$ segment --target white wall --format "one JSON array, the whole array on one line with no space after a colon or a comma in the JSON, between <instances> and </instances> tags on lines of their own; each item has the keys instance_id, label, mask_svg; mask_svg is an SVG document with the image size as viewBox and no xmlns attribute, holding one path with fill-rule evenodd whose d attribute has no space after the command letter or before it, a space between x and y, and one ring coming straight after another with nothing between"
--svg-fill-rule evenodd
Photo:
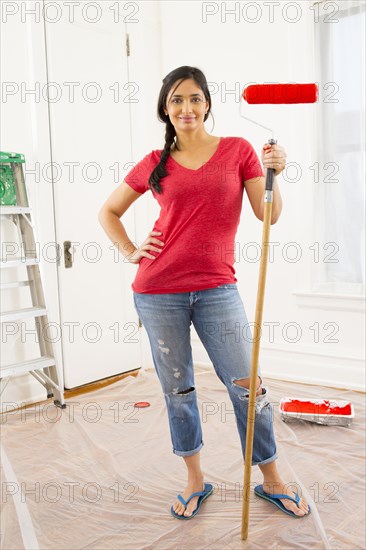
<instances>
[{"instance_id":1,"label":"white wall","mask_svg":"<svg viewBox=\"0 0 366 550\"><path fill-rule=\"evenodd\" d=\"M278 177L284 203L283 212L279 222L270 228L274 251L274 260L268 267L263 323L274 323L274 340L271 342L269 324L265 325L262 338L260 361L264 375L291 380L364 390L364 300L360 297L319 296L312 293L311 271L315 253L309 248L319 241L320 251L323 245L318 236L313 234L313 208L317 190L310 167L318 160L317 127L318 105L254 107L255 111L246 104L242 106L243 113L275 130L275 137L286 149L288 163L294 162L301 166L302 176L295 184ZM310 10L311 2L282 3L274 12L273 23L269 22L269 7L256 1L257 8L245 9L249 2L160 2L161 19L162 75L181 65L194 65L203 70L214 91L212 95L215 124L213 135L235 135L244 137L251 142L259 155L262 146L271 136L268 132L239 117L238 110L240 92L248 82L316 82L314 43L314 11ZM248 242L260 243L262 226L252 212L246 197L236 240L239 251L235 267L239 288L250 321L254 321L259 262L249 262L255 249L245 249ZM194 342L195 360L208 361L207 355L196 335ZM284 261L282 252L293 258L296 251L290 242L295 242L302 259L296 262ZM296 173L290 169L286 175L287 180L296 179ZM211 133L212 123L210 118L206 124L207 131ZM237 10L234 16L225 13L225 9ZM225 90L240 90L235 94L225 94ZM338 342L328 342L331 337Z\"/></svg>"},{"instance_id":2,"label":"white wall","mask_svg":"<svg viewBox=\"0 0 366 550\"><path fill-rule=\"evenodd\" d=\"M55 234L53 200L53 186L42 174L44 168L50 165L51 157L49 135L48 106L45 96L45 87L47 82L43 24L37 23L35 15L22 18L20 11L8 16L1 32L2 69L1 73L2 81L9 93L2 97L2 117L1 150L23 153L26 158L25 170L28 199L33 208L32 221L36 228L36 239L39 243L56 242ZM34 329L34 321L18 322L19 329L14 338L2 336L2 364L8 364L40 356L38 347L29 334L25 337L25 329ZM46 390L29 374L10 378L2 397L4 402L13 403L29 403L46 397ZM44 291L49 311L48 321L60 326L57 273L56 264L51 262L40 262L40 268L43 279ZM29 290L26 286L23 290L13 289L2 292L2 310L30 307L29 298ZM26 268L22 267L3 270L2 277L3 282L26 279ZM13 222L1 220L2 242L16 242L16 237ZM57 360L61 361L62 352L60 342L55 342L54 351ZM26 338L27 346L21 343Z\"/></svg>"},{"instance_id":3,"label":"white wall","mask_svg":"<svg viewBox=\"0 0 366 550\"><path fill-rule=\"evenodd\" d=\"M201 67L211 85L215 126L213 135L235 135L247 138L258 152L271 135L238 116L239 96L244 84L251 82L311 82L315 80L313 41L313 12L308 9L309 2L301 2L302 12L299 21L291 23L285 19L295 19L295 12L276 10L273 24L268 21L268 8L262 7L262 15L255 24L248 21L256 16L255 11L242 12L243 2L226 3L231 8L240 3L241 13L225 18L223 3L153 1L138 3L138 23L126 23L131 40L131 56L129 60L129 80L139 85L139 102L131 105L131 160L137 162L148 152L163 145L164 127L156 120L156 104L163 77L173 68L187 64ZM269 338L268 324L264 330L261 350L261 368L265 376L364 390L363 360L364 338L363 333L364 301L356 297L325 297L314 295L311 290L312 251L308 248L318 240L313 233L312 207L316 198L316 190L309 167L317 161L317 106L288 106L259 110L255 114L243 105L249 117L256 118L275 130L278 141L287 151L287 162L297 162L302 168L302 177L297 183L291 183L280 176L279 182L284 201L283 213L278 223L271 228L271 242L276 243L274 261L269 263L264 314L264 323L276 323L273 343ZM9 101L4 112L7 125L6 142L2 141L2 148L19 152L28 151L27 159L31 167L37 160L44 164L50 161L47 105L43 102L36 104L29 101L20 106ZM26 32L14 32L9 24L4 37L12 47L12 63L5 64L2 80L31 82L35 79L45 81L43 35L35 35L31 24L21 26ZM262 225L254 216L246 197L237 239L239 254L235 265L239 288L249 319L253 322L259 262L250 262L245 253L247 242L260 243ZM49 184L42 183L36 196L31 175L27 181L34 206L40 241L47 231L47 240L53 240L52 190ZM130 236L142 242L159 213L157 205L150 194L145 194L133 207L137 221L127 227ZM45 275L45 292L57 323L58 293L56 273L50 265ZM283 261L282 253L291 241L301 246L302 258L297 262ZM23 400L32 400L39 391L39 384L28 375L21 394ZM196 361L210 361L201 343L193 331L193 348ZM13 379L9 385L6 401L16 400L19 395L19 380ZM153 366L146 335L143 330L144 366ZM325 342L331 333L333 325L337 329L336 343ZM218 12L204 19L202 11L205 7ZM291 342L296 327L302 332L297 342ZM316 322L319 324L319 342L315 341ZM212 122L211 116L206 124L207 131L211 132ZM225 90L235 90L235 94L225 94ZM26 128L25 132L17 132L18 127ZM33 74L36 69L43 74Z\"/></svg>"}]
</instances>

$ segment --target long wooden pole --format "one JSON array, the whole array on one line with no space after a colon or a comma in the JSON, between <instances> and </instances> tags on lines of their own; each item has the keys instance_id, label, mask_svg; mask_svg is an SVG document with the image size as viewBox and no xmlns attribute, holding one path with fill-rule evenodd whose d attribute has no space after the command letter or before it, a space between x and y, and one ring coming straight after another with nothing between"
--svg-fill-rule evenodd
<instances>
[{"instance_id":1,"label":"long wooden pole","mask_svg":"<svg viewBox=\"0 0 366 550\"><path fill-rule=\"evenodd\" d=\"M246 438L245 459L243 490L242 513L242 522L241 539L246 540L248 536L250 497L251 473L256 406L256 391L258 372L258 366L264 299L269 247L269 240L272 212L272 204L274 173L273 169L267 168L267 174L262 239L262 251L260 265L256 307L255 322L253 333L253 339L250 380L248 410ZM269 143L276 143L276 140L269 140Z\"/></svg>"}]
</instances>

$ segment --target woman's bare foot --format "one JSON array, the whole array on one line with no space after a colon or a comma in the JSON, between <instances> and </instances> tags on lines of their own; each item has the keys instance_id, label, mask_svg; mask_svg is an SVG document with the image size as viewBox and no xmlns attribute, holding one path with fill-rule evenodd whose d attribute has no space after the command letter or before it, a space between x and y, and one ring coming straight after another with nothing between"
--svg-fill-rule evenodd
<instances>
[{"instance_id":1,"label":"woman's bare foot","mask_svg":"<svg viewBox=\"0 0 366 550\"><path fill-rule=\"evenodd\" d=\"M173 504L173 510L179 515L189 516L193 513L197 506L199 496L191 498L186 508L177 498ZM202 475L198 477L189 479L188 483L183 493L181 493L184 499L187 500L192 493L196 492L203 491L204 487L204 480Z\"/></svg>"},{"instance_id":2,"label":"woman's bare foot","mask_svg":"<svg viewBox=\"0 0 366 550\"><path fill-rule=\"evenodd\" d=\"M290 484L285 484L282 480L277 482L269 481L263 481L263 489L266 493L273 494L285 494L295 498L295 494L294 489L296 490L295 486ZM279 499L285 507L296 515L301 516L308 514L308 503L304 498L300 497L299 505L297 507L296 503L288 499Z\"/></svg>"}]
</instances>

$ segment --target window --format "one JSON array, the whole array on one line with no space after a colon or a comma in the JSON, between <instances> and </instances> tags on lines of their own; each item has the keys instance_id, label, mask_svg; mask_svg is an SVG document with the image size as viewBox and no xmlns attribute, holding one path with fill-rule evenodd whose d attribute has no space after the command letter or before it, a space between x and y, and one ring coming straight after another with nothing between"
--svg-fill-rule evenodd
<instances>
[{"instance_id":1,"label":"window","mask_svg":"<svg viewBox=\"0 0 366 550\"><path fill-rule=\"evenodd\" d=\"M314 189L315 236L320 248L319 261L314 263L312 276L313 290L340 294L364 294L365 290L365 1L347 0L334 2L315 2L313 7L318 9L319 18L315 22L315 49L319 88L318 123L319 177L316 181ZM330 6L337 7L331 16L327 10Z\"/></svg>"}]
</instances>

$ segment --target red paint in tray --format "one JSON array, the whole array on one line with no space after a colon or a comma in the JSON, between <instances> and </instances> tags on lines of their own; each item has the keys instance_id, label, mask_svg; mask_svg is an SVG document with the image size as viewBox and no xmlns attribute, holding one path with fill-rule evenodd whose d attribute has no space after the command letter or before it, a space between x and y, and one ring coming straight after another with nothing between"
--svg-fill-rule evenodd
<instances>
[{"instance_id":1,"label":"red paint in tray","mask_svg":"<svg viewBox=\"0 0 366 550\"><path fill-rule=\"evenodd\" d=\"M307 414L320 414L347 415L351 415L351 403L346 402L344 405L340 406L334 401L332 402L328 400L313 401L311 400L304 401L297 399L289 399L288 401L283 403L282 411L295 413L300 412Z\"/></svg>"},{"instance_id":2,"label":"red paint in tray","mask_svg":"<svg viewBox=\"0 0 366 550\"><path fill-rule=\"evenodd\" d=\"M321 424L345 426L349 426L354 416L354 411L352 403L344 400L308 399L292 398L288 397L281 399L279 406L279 411L283 421L298 420L304 420Z\"/></svg>"}]
</instances>

